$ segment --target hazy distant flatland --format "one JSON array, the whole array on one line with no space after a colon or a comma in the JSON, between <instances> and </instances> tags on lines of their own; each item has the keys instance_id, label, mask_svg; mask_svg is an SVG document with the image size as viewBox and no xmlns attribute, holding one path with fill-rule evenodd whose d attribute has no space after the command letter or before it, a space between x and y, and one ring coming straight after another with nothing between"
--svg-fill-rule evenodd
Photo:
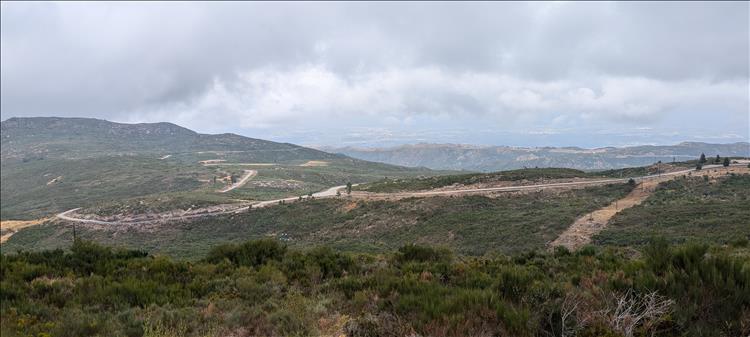
<instances>
[{"instance_id":1,"label":"hazy distant flatland","mask_svg":"<svg viewBox=\"0 0 750 337\"><path fill-rule=\"evenodd\" d=\"M649 165L658 161L666 162L681 161L697 158L702 152L711 157L717 155L743 157L750 156L750 143L744 142L728 144L712 144L696 142L685 142L671 146L638 146L618 148L610 147L591 149L572 147L541 147L533 148L498 146L479 146L448 144L423 144L407 145L389 148L323 147L326 151L343 154L360 159L412 167L427 167L433 169L478 171L486 172L516 169L527 167L546 167L569 168L585 170L599 170Z\"/></svg>"},{"instance_id":2,"label":"hazy distant flatland","mask_svg":"<svg viewBox=\"0 0 750 337\"><path fill-rule=\"evenodd\" d=\"M4 219L31 219L45 216L68 209L168 193L181 193L188 199L232 202L237 199L260 200L273 197L300 195L352 181L356 183L376 180L389 176L437 174L425 169L406 168L385 164L368 162L295 145L249 138L232 134L210 135L200 134L170 123L124 124L85 118L40 117L36 118L11 118L1 123L2 146L1 159L2 176L0 217ZM243 170L250 167L259 171L255 180L269 182L257 188L245 186L219 196L214 192L229 184L228 176L242 176ZM256 167L244 165L210 166L202 165L200 161L218 159L226 163L263 164ZM309 166L310 161L327 164Z\"/></svg>"}]
</instances>

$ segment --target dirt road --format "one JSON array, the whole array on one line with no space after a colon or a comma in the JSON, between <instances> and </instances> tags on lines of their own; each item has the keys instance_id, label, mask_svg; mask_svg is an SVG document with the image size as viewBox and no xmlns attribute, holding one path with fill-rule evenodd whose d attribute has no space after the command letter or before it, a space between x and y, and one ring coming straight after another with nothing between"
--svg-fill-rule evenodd
<instances>
[{"instance_id":1,"label":"dirt road","mask_svg":"<svg viewBox=\"0 0 750 337\"><path fill-rule=\"evenodd\" d=\"M250 179L257 175L258 172L255 170L244 170L245 174L240 178L240 180L231 185L224 188L218 191L220 193L225 193L237 188L244 186Z\"/></svg>"},{"instance_id":2,"label":"dirt road","mask_svg":"<svg viewBox=\"0 0 750 337\"><path fill-rule=\"evenodd\" d=\"M288 198L279 199L260 202L252 205L251 208L260 208L275 205L281 202L291 202L298 201L301 197L290 197ZM346 187L345 185L340 185L312 194L313 198L323 198L332 197L336 196L336 193ZM306 199L310 196L302 196L302 199Z\"/></svg>"},{"instance_id":3,"label":"dirt road","mask_svg":"<svg viewBox=\"0 0 750 337\"><path fill-rule=\"evenodd\" d=\"M376 198L380 197L391 198L424 197L443 195L453 195L498 192L509 192L529 190L537 190L568 187L579 187L628 182L628 178L606 179L532 185L466 189L435 191L409 192L369 194L365 198ZM207 212L185 216L177 216L136 222L124 221L107 221L91 219L78 218L72 215L78 208L58 214L57 218L68 221L105 225L134 224L158 221L162 222L174 220L182 220L192 218L242 212L252 208L261 208L291 202L300 201L300 196L258 202L251 204L238 204L235 208L213 212ZM685 175L691 172L698 174L720 169L722 165L706 165L701 172L689 169L657 175L651 175L633 178L640 184L653 180L655 184L661 181L667 180L680 175ZM336 197L337 192L344 189L345 185L330 188L313 194L313 198L329 198ZM743 166L747 164L737 164L732 167ZM302 196L303 201L309 196ZM360 197L355 195L351 197Z\"/></svg>"},{"instance_id":4,"label":"dirt road","mask_svg":"<svg viewBox=\"0 0 750 337\"><path fill-rule=\"evenodd\" d=\"M549 244L550 247L562 246L572 250L576 250L590 243L593 237L604 229L612 218L619 212L625 209L638 205L648 198L655 190L659 183L669 180L680 174L686 174L686 170L667 174L652 176L648 179L641 179L641 182L629 194L605 207L584 215L579 218L565 230L562 234ZM719 165L706 165L702 171L689 170L693 176L708 176L715 177L729 172L738 173L746 173L750 172L743 163L725 168Z\"/></svg>"},{"instance_id":5,"label":"dirt road","mask_svg":"<svg viewBox=\"0 0 750 337\"><path fill-rule=\"evenodd\" d=\"M186 215L172 216L173 217L130 221L122 220L124 221L108 221L92 219L79 218L73 215L79 208L69 210L57 215L57 218L63 220L73 222L98 225L105 225L109 226L114 225L140 225L153 223L186 220L202 217L237 213L248 210L249 205L246 204L242 205L238 205L224 210L207 213L194 213Z\"/></svg>"}]
</instances>

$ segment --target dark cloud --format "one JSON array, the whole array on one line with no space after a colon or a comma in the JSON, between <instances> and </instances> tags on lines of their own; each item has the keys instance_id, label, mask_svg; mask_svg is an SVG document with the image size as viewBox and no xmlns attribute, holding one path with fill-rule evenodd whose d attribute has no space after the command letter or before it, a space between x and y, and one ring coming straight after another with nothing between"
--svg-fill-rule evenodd
<instances>
[{"instance_id":1,"label":"dark cloud","mask_svg":"<svg viewBox=\"0 0 750 337\"><path fill-rule=\"evenodd\" d=\"M517 127L540 122L552 127L598 122L652 125L701 108L724 117L717 127L731 127L735 133L747 133L747 121L750 36L747 2L635 3L106 3L1 3L2 117L40 115L89 116L128 121L170 120L192 127L218 131L228 128L213 120L240 119L244 128L271 127L290 122L302 127L301 116L336 121L344 127L372 122L373 118L406 125L413 115L434 116L436 123L453 123L472 114L491 121L517 121ZM701 117L687 117L682 124L698 123Z\"/></svg>"}]
</instances>

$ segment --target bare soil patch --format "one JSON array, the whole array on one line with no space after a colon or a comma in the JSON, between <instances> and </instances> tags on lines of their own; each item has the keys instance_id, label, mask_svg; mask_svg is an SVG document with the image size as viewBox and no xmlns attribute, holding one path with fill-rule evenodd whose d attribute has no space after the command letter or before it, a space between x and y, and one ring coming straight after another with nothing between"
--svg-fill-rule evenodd
<instances>
[{"instance_id":1,"label":"bare soil patch","mask_svg":"<svg viewBox=\"0 0 750 337\"><path fill-rule=\"evenodd\" d=\"M0 243L4 243L14 234L20 230L24 228L40 224L50 220L50 218L41 218L43 219L27 220L12 220L0 221Z\"/></svg>"},{"instance_id":2,"label":"bare soil patch","mask_svg":"<svg viewBox=\"0 0 750 337\"><path fill-rule=\"evenodd\" d=\"M325 161L321 161L314 160L304 163L299 165L299 166L306 167L311 167L328 166L329 164L329 163Z\"/></svg>"}]
</instances>

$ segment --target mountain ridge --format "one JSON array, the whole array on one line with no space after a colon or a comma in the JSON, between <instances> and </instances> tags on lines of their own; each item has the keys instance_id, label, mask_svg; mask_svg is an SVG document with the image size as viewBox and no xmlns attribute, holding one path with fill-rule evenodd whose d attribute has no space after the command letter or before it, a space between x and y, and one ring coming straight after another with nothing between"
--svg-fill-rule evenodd
<instances>
[{"instance_id":1,"label":"mountain ridge","mask_svg":"<svg viewBox=\"0 0 750 337\"><path fill-rule=\"evenodd\" d=\"M242 136L233 133L211 134L203 134L169 122L147 123L118 123L95 118L37 117L14 117L0 122L0 132L2 140L2 150L0 155L3 160L22 159L26 157L51 157L82 158L97 156L102 154L165 153L207 151L276 151L283 150L299 152L302 159L319 158L335 158L339 156L318 150L288 143L282 143Z\"/></svg>"},{"instance_id":2,"label":"mountain ridge","mask_svg":"<svg viewBox=\"0 0 750 337\"><path fill-rule=\"evenodd\" d=\"M563 147L530 147L492 146L461 144L437 144L427 143L409 144L385 148L335 147L320 147L321 150L342 154L359 159L405 166L418 166L434 169L481 171L485 172L532 167L559 167L589 170L610 169L647 165L659 161L684 160L699 156L702 152L709 156L747 156L750 152L750 143L742 142L719 144L686 141L673 145L644 145L624 147L601 147L597 148Z\"/></svg>"}]
</instances>

